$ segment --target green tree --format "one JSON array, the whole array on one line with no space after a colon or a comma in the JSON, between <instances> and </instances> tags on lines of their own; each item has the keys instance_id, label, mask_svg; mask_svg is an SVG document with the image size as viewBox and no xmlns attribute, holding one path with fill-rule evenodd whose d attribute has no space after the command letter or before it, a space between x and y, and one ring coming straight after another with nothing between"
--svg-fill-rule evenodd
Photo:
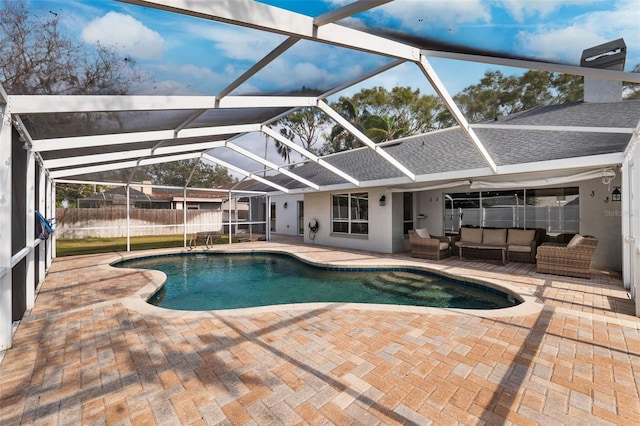
<instances>
[{"instance_id":1,"label":"green tree","mask_svg":"<svg viewBox=\"0 0 640 426\"><path fill-rule=\"evenodd\" d=\"M467 87L453 98L456 103L469 122L478 122L492 119L499 116L521 112L542 105L557 104L578 101L582 99L583 91L583 79L578 76L530 70L519 76L505 76L499 71L487 71L479 83ZM456 124L449 112L442 106L438 114L438 118L441 127L447 127Z\"/></svg>"},{"instance_id":2,"label":"green tree","mask_svg":"<svg viewBox=\"0 0 640 426\"><path fill-rule=\"evenodd\" d=\"M186 185L190 187L203 188L211 188L233 182L233 178L229 174L226 168L218 166L213 166L203 162L198 159L192 159L149 166L148 171L149 176L153 184L182 187ZM193 171L191 179L187 184L187 180Z\"/></svg>"},{"instance_id":3,"label":"green tree","mask_svg":"<svg viewBox=\"0 0 640 426\"><path fill-rule=\"evenodd\" d=\"M335 124L331 129L330 134L325 137L326 141L321 150L321 154L328 154L356 148L362 146L362 143L352 134L339 124ZM330 106L339 113L351 124L360 131L364 132L364 125L362 121L366 117L360 111L359 107L352 99L345 97L340 97L337 103L334 103Z\"/></svg>"},{"instance_id":4,"label":"green tree","mask_svg":"<svg viewBox=\"0 0 640 426\"><path fill-rule=\"evenodd\" d=\"M438 101L436 97L428 95L421 95L419 90L408 87L396 87L389 91L381 86L368 89L364 89L351 97L342 97L331 106L355 127L376 143L421 133L434 129L437 123ZM330 134L325 136L326 141L321 152L326 154L356 148L363 144L341 125L337 124L332 127Z\"/></svg>"},{"instance_id":5,"label":"green tree","mask_svg":"<svg viewBox=\"0 0 640 426\"><path fill-rule=\"evenodd\" d=\"M102 185L80 184L56 184L56 207L63 207L63 201L65 200L69 203L68 207L74 208L77 207L77 200L80 198L84 198L109 189L109 187Z\"/></svg>"},{"instance_id":6,"label":"green tree","mask_svg":"<svg viewBox=\"0 0 640 426\"><path fill-rule=\"evenodd\" d=\"M288 146L284 144L277 140L275 140L275 144L277 152L283 159L287 161L287 164L291 164L291 153L292 149ZM289 129L284 127L280 129L280 134L286 138L290 140L294 140L294 133Z\"/></svg>"},{"instance_id":7,"label":"green tree","mask_svg":"<svg viewBox=\"0 0 640 426\"><path fill-rule=\"evenodd\" d=\"M296 110L278 120L275 124L276 127L280 127L280 133L289 140L300 143L305 149L313 153L317 153L316 144L325 126L328 121L328 117L320 110L314 107L304 107ZM277 152L290 164L291 160L291 148L275 140ZM299 90L294 91L289 94L295 96L316 96L320 94L320 90L304 86Z\"/></svg>"},{"instance_id":8,"label":"green tree","mask_svg":"<svg viewBox=\"0 0 640 426\"><path fill-rule=\"evenodd\" d=\"M429 95L421 95L419 89L413 89L409 87L395 87L389 91L382 87L378 86L371 89L363 89L352 97L353 102L361 109L364 115L384 117L388 117L397 129L404 129L404 136L425 133L435 128L435 115L439 101L437 97Z\"/></svg>"},{"instance_id":9,"label":"green tree","mask_svg":"<svg viewBox=\"0 0 640 426\"><path fill-rule=\"evenodd\" d=\"M378 143L395 139L405 136L407 133L407 127L398 127L403 125L401 120L384 115L371 115L364 118L364 123L367 136L374 142Z\"/></svg>"},{"instance_id":10,"label":"green tree","mask_svg":"<svg viewBox=\"0 0 640 426\"><path fill-rule=\"evenodd\" d=\"M305 149L311 152L316 152L315 145L321 133L324 126L328 122L328 118L320 109L313 107L305 107L299 109L280 119L277 124L286 131L280 133L293 141L296 137Z\"/></svg>"},{"instance_id":11,"label":"green tree","mask_svg":"<svg viewBox=\"0 0 640 426\"><path fill-rule=\"evenodd\" d=\"M122 57L113 50L100 46L90 46L77 42L65 33L60 23L60 17L55 13L35 14L33 10L28 9L22 0L16 1L3 1L0 11L0 81L4 89L10 94L42 94L46 95L67 94L126 94L132 85L141 80L142 76L133 59L129 57ZM60 205L65 198L73 208L77 199L89 196L105 187L76 184L59 184L56 193L56 202ZM41 116L33 123L28 116L22 117L36 132L54 128L60 121L64 121L66 114L49 114ZM85 114L84 119L95 127L98 123L91 114ZM106 114L117 122L116 114Z\"/></svg>"}]
</instances>

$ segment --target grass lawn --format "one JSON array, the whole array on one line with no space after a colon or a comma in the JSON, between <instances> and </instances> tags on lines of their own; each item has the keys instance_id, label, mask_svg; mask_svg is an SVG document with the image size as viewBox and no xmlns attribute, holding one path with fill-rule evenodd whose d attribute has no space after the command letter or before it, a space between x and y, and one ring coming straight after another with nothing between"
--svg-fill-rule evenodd
<instances>
[{"instance_id":1,"label":"grass lawn","mask_svg":"<svg viewBox=\"0 0 640 426\"><path fill-rule=\"evenodd\" d=\"M126 251L126 237L120 238L94 238L72 239L56 239L57 256L61 257L65 256L91 254L122 251ZM183 234L175 235L148 236L136 237L131 237L131 251L149 249L179 247L183 247ZM221 241L216 242L225 244L229 241L226 236L222 236Z\"/></svg>"}]
</instances>

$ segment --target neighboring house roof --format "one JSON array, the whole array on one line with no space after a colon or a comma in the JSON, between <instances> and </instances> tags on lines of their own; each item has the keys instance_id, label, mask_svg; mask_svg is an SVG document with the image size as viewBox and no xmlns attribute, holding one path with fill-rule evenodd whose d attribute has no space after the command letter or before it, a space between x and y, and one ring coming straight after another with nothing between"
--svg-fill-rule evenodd
<instances>
[{"instance_id":1,"label":"neighboring house roof","mask_svg":"<svg viewBox=\"0 0 640 426\"><path fill-rule=\"evenodd\" d=\"M580 127L624 128L635 129L640 121L640 100L629 100L620 102L602 103L574 103L545 106L482 123L474 131L498 167L553 160L565 160L583 157L624 152L632 137L631 133L592 132L580 131ZM428 176L434 174L487 168L487 164L459 126L447 129L410 137L383 145L385 150L423 181L429 181ZM326 161L362 182L399 178L405 175L370 149L362 148L323 157ZM339 176L313 162L309 162L291 171L321 186L338 185L347 182ZM273 176L270 180L289 189L306 188L299 182L281 174ZM563 130L550 130L534 129L527 126L560 126ZM270 187L257 183L250 188L255 190L274 191ZM522 130L509 126L523 126Z\"/></svg>"},{"instance_id":2,"label":"neighboring house roof","mask_svg":"<svg viewBox=\"0 0 640 426\"><path fill-rule=\"evenodd\" d=\"M223 198L228 196L227 191L209 191L193 189L187 189L187 199L200 199L204 202L221 202ZM183 189L159 188L153 188L153 192L154 196L164 199L172 199L178 197L182 200L184 193Z\"/></svg>"},{"instance_id":3,"label":"neighboring house roof","mask_svg":"<svg viewBox=\"0 0 640 426\"><path fill-rule=\"evenodd\" d=\"M126 187L121 186L80 199L82 201L88 201L121 200L126 199ZM160 198L154 197L132 188L129 188L129 197L131 201L167 202Z\"/></svg>"}]
</instances>

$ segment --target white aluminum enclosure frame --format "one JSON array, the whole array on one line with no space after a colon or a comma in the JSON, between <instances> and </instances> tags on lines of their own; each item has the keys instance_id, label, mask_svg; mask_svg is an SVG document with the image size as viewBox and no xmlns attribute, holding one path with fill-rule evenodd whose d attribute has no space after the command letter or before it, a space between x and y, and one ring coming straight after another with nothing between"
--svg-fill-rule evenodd
<instances>
[{"instance_id":1,"label":"white aluminum enclosure frame","mask_svg":"<svg viewBox=\"0 0 640 426\"><path fill-rule=\"evenodd\" d=\"M45 241L33 240L33 211L35 207L47 217L54 216L55 182L61 180L71 181L78 174L195 158L207 159L270 186L275 194L373 186L371 182L363 182L273 130L269 125L277 121L281 115L259 122L244 124L230 122L214 127L188 127L208 110L242 108L283 108L290 112L300 108L319 108L359 138L364 144L402 173L401 177L382 182L376 180L375 185L427 184L444 179L456 182L474 175L505 174L564 169L562 160L498 167L474 129L482 126L469 124L428 62L429 56L570 74L603 79L640 83L640 74L543 62L420 49L411 45L336 24L338 20L387 3L392 0L357 1L315 18L247 0L221 0L214 2L194 2L190 0L124 0L124 2L212 20L238 26L284 35L285 40L215 96L77 96L55 95L9 95L0 87L0 236L4 244L0 244L0 351L11 347L12 323L11 319L12 267L25 258L27 263L27 288L35 286L35 276L42 280L55 254L55 237ZM418 67L449 109L469 140L482 156L487 169L419 176L400 163L381 146L374 144L333 111L323 100L330 95L407 61ZM389 57L389 64L319 96L231 96L232 92L296 44L300 39ZM33 139L20 118L21 114L69 112L163 111L188 110L195 112L173 129L103 135ZM547 126L531 126L531 130L624 133L633 135L631 146L624 155L612 154L573 159L572 167L595 167L623 163L623 195L624 281L636 299L636 314L640 316L640 273L639 228L629 225L639 217L640 187L631 185L640 181L640 162L638 144L639 129ZM345 183L326 188L297 175L285 165L268 161L231 141L240 135L260 131L344 179ZM18 130L28 151L28 168L24 171L27 190L26 217L22 218L27 232L27 244L14 255L8 242L12 240L12 143L12 126ZM292 190L214 156L217 149L230 149L303 184L303 189ZM115 152L79 156L70 151L79 148L97 148L108 146ZM151 148L133 148L134 143L159 141ZM42 154L56 150L56 159L42 160ZM210 141L189 142L188 138L212 137ZM26 305L32 306L35 295L29 290ZM37 192L34 179L36 166L40 167ZM167 140L185 142L181 145L162 145ZM221 135L236 135L228 140L218 140Z\"/></svg>"}]
</instances>

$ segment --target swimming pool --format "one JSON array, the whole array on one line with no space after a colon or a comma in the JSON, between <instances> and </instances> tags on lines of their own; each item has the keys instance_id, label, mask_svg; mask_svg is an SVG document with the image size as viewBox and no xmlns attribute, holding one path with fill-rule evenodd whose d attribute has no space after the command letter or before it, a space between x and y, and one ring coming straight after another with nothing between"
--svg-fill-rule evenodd
<instances>
[{"instance_id":1,"label":"swimming pool","mask_svg":"<svg viewBox=\"0 0 640 426\"><path fill-rule=\"evenodd\" d=\"M408 268L352 268L344 269L314 266L301 261L289 255L269 253L210 253L204 254L182 253L125 260L112 265L118 267L160 270L167 275L165 285L147 301L154 305L170 309L196 311L230 309L298 303L327 302L362 303L476 309L495 309L516 306L521 302L505 292L473 283L455 280L432 273Z\"/></svg>"}]
</instances>

